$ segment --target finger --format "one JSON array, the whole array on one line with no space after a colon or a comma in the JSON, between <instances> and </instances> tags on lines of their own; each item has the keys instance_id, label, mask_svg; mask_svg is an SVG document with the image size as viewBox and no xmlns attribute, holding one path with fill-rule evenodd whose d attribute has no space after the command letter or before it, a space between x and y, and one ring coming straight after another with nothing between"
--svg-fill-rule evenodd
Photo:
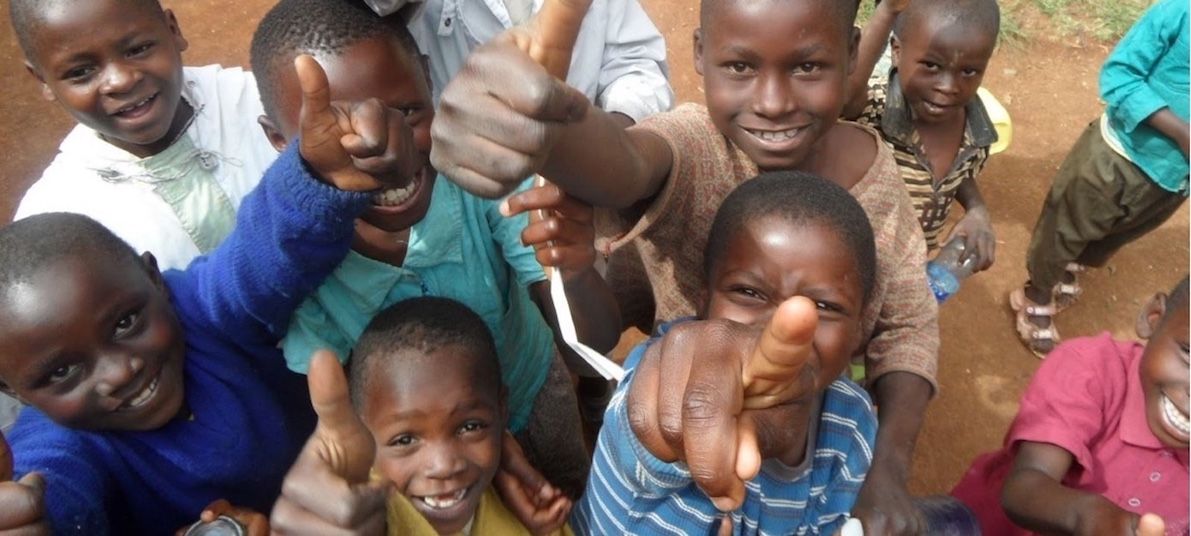
<instances>
[{"instance_id":1,"label":"finger","mask_svg":"<svg viewBox=\"0 0 1191 536\"><path fill-rule=\"evenodd\" d=\"M745 407L752 409L768 407L792 400L805 395L814 386L816 366L808 361L818 318L814 302L804 297L794 297L782 303L778 308L763 331L753 351L744 364L742 378L746 396Z\"/></svg>"},{"instance_id":2,"label":"finger","mask_svg":"<svg viewBox=\"0 0 1191 536\"><path fill-rule=\"evenodd\" d=\"M307 478L302 485L295 485L288 478L283 484L282 494L296 505L335 526L344 527L358 526L378 511L383 512L390 486L383 482L374 482L352 486L323 468L312 467Z\"/></svg>"},{"instance_id":3,"label":"finger","mask_svg":"<svg viewBox=\"0 0 1191 536\"><path fill-rule=\"evenodd\" d=\"M13 476L13 458L11 449L4 435L0 432L0 482L6 482L12 480Z\"/></svg>"},{"instance_id":4,"label":"finger","mask_svg":"<svg viewBox=\"0 0 1191 536\"><path fill-rule=\"evenodd\" d=\"M0 525L0 530L10 530L32 524L45 518L44 498L45 482L39 473L29 473L16 482L6 482L0 483L0 511L4 512L6 518L4 524Z\"/></svg>"},{"instance_id":5,"label":"finger","mask_svg":"<svg viewBox=\"0 0 1191 536\"><path fill-rule=\"evenodd\" d=\"M594 251L591 246L584 247L580 246L564 247L550 246L537 249L535 256L541 266L576 271L581 271L593 267L595 258Z\"/></svg>"},{"instance_id":6,"label":"finger","mask_svg":"<svg viewBox=\"0 0 1191 536\"><path fill-rule=\"evenodd\" d=\"M660 371L657 363L660 351L660 342L648 347L645 355L636 368L625 405L631 429L645 448L656 457L663 461L669 462L676 461L678 453L668 445L662 437L658 423L658 392L660 380Z\"/></svg>"},{"instance_id":7,"label":"finger","mask_svg":"<svg viewBox=\"0 0 1191 536\"><path fill-rule=\"evenodd\" d=\"M736 463L735 467L736 475L743 481L749 481L756 477L760 470L762 459L754 420L750 417L740 417L737 422L736 443Z\"/></svg>"},{"instance_id":8,"label":"finger","mask_svg":"<svg viewBox=\"0 0 1191 536\"><path fill-rule=\"evenodd\" d=\"M550 488L549 481L530 463L521 446L512 434L506 430L502 438L502 453L500 469L515 479L518 484L528 491L534 494L545 488Z\"/></svg>"},{"instance_id":9,"label":"finger","mask_svg":"<svg viewBox=\"0 0 1191 536\"><path fill-rule=\"evenodd\" d=\"M573 49L584 17L592 0L546 0L539 11L533 26L538 32L531 44L530 55L536 62L544 67L551 75L565 80Z\"/></svg>"},{"instance_id":10,"label":"finger","mask_svg":"<svg viewBox=\"0 0 1191 536\"><path fill-rule=\"evenodd\" d=\"M594 258L594 231L592 227L572 220L552 216L531 223L524 228L521 234L521 239L524 244L530 246L557 246L566 247L573 246L579 249L590 249Z\"/></svg>"},{"instance_id":11,"label":"finger","mask_svg":"<svg viewBox=\"0 0 1191 536\"><path fill-rule=\"evenodd\" d=\"M389 140L389 132L390 128L387 108L377 99L370 99L365 101L353 103L350 108L350 129L348 134L341 138L341 143L346 151L355 158L365 158L379 156L385 153Z\"/></svg>"},{"instance_id":12,"label":"finger","mask_svg":"<svg viewBox=\"0 0 1191 536\"><path fill-rule=\"evenodd\" d=\"M661 351L658 357L659 371L659 382L657 388L657 418L658 428L664 441L679 454L685 451L684 430L684 408L691 380L693 355L698 345L691 342L692 336L690 330L676 329L671 331L660 341Z\"/></svg>"},{"instance_id":13,"label":"finger","mask_svg":"<svg viewBox=\"0 0 1191 536\"><path fill-rule=\"evenodd\" d=\"M232 508L229 502L223 499L219 499L206 506L200 515L200 520L206 523L213 522L217 517L226 513Z\"/></svg>"},{"instance_id":14,"label":"finger","mask_svg":"<svg viewBox=\"0 0 1191 536\"><path fill-rule=\"evenodd\" d=\"M502 469L497 471L493 479L493 484L500 494L502 503L519 519L531 519L537 512L536 498L531 496L528 489L523 486L520 480L509 472Z\"/></svg>"},{"instance_id":15,"label":"finger","mask_svg":"<svg viewBox=\"0 0 1191 536\"><path fill-rule=\"evenodd\" d=\"M269 522L274 534L284 534L288 536L310 535L315 536L353 536L361 534L383 534L385 525L385 511L382 509L361 520L357 525L351 526L339 525L282 497L275 505Z\"/></svg>"},{"instance_id":16,"label":"finger","mask_svg":"<svg viewBox=\"0 0 1191 536\"><path fill-rule=\"evenodd\" d=\"M475 195L491 199L502 197L519 188L525 177L533 173L538 163L533 157L486 138L475 136L469 136L469 140L452 141L435 134L431 152L431 162L435 169L446 175L454 182ZM466 150L464 155L457 147L469 146L475 148ZM466 160L466 165L459 164Z\"/></svg>"},{"instance_id":17,"label":"finger","mask_svg":"<svg viewBox=\"0 0 1191 536\"><path fill-rule=\"evenodd\" d=\"M331 351L319 350L313 355L308 372L308 382L312 406L318 417L316 431L309 441L301 456L306 457L312 456L306 449L314 449L312 464L319 460L323 469L337 472L337 476L352 484L367 482L369 471L373 461L375 445L371 434L357 416L351 404L343 369Z\"/></svg>"},{"instance_id":18,"label":"finger","mask_svg":"<svg viewBox=\"0 0 1191 536\"><path fill-rule=\"evenodd\" d=\"M1165 524L1163 519L1158 515L1151 513L1146 513L1140 517L1137 525L1136 536L1161 536L1165 534Z\"/></svg>"},{"instance_id":19,"label":"finger","mask_svg":"<svg viewBox=\"0 0 1191 536\"><path fill-rule=\"evenodd\" d=\"M302 103L300 115L300 123L305 124L309 121L317 118L326 121L335 121L331 108L330 91L328 79L321 65L310 55L302 54L294 58L294 64L302 94Z\"/></svg>"},{"instance_id":20,"label":"finger","mask_svg":"<svg viewBox=\"0 0 1191 536\"><path fill-rule=\"evenodd\" d=\"M342 367L332 352L325 350L319 350L312 356L308 372L308 379L311 401L319 420L319 426L332 429L346 422L359 422L350 402L347 383Z\"/></svg>"},{"instance_id":21,"label":"finger","mask_svg":"<svg viewBox=\"0 0 1191 536\"><path fill-rule=\"evenodd\" d=\"M559 205L565 196L560 188L553 184L548 184L515 193L504 200L500 206L501 214L507 217L531 210L542 210L553 209Z\"/></svg>"},{"instance_id":22,"label":"finger","mask_svg":"<svg viewBox=\"0 0 1191 536\"><path fill-rule=\"evenodd\" d=\"M737 476L737 441L735 440L742 403L742 390L739 377L725 371L724 367L709 366L715 361L707 360L691 368L683 399L681 429L685 459L693 479L722 511L736 509L744 500L744 482ZM734 438L725 443L720 438Z\"/></svg>"}]
</instances>

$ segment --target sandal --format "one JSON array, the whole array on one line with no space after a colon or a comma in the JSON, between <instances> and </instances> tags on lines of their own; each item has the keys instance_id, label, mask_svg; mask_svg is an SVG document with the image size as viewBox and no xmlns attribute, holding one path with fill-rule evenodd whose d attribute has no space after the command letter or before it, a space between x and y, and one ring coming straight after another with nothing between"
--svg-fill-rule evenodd
<instances>
[{"instance_id":1,"label":"sandal","mask_svg":"<svg viewBox=\"0 0 1191 536\"><path fill-rule=\"evenodd\" d=\"M1066 272L1072 276L1072 282L1068 283L1062 282L1056 284L1053 290L1054 302L1056 312L1060 312L1074 305L1078 300L1083 291L1078 282L1078 274L1086 271L1086 266L1073 262L1067 264L1065 268Z\"/></svg>"},{"instance_id":2,"label":"sandal","mask_svg":"<svg viewBox=\"0 0 1191 536\"><path fill-rule=\"evenodd\" d=\"M1016 328L1020 339L1032 353L1040 359L1044 358L1061 340L1053 319L1058 310L1054 304L1046 305L1040 305L1030 300L1025 296L1024 289L1018 288L1009 295L1010 306L1016 312ZM1043 317L1048 318L1052 321L1049 327L1041 327L1031 321L1029 317Z\"/></svg>"}]
</instances>

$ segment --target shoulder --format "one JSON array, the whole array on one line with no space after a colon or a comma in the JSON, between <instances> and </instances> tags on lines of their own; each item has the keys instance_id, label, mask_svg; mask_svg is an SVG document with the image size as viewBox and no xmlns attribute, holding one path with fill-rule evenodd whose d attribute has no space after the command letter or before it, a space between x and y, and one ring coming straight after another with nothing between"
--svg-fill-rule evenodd
<instances>
[{"instance_id":1,"label":"shoulder","mask_svg":"<svg viewBox=\"0 0 1191 536\"><path fill-rule=\"evenodd\" d=\"M1049 353L1036 373L1033 382L1044 383L1052 380L1079 381L1086 379L1094 379L1111 382L1119 381L1123 383L1128 372L1128 368L1136 357L1136 349L1141 343L1114 340L1107 331L1095 336L1076 338L1065 341Z\"/></svg>"},{"instance_id":2,"label":"shoulder","mask_svg":"<svg viewBox=\"0 0 1191 536\"><path fill-rule=\"evenodd\" d=\"M669 111L654 114L648 117L639 124L638 128L653 132L669 140L673 139L684 140L718 132L706 107L702 105L693 103L684 103Z\"/></svg>"},{"instance_id":3,"label":"shoulder","mask_svg":"<svg viewBox=\"0 0 1191 536\"><path fill-rule=\"evenodd\" d=\"M865 390L850 380L842 378L833 382L824 393L823 402L820 413L821 438L826 431L837 437L842 434L849 438L848 443L855 446L862 446L871 453L871 446L874 439L877 426L876 415L869 396Z\"/></svg>"}]
</instances>

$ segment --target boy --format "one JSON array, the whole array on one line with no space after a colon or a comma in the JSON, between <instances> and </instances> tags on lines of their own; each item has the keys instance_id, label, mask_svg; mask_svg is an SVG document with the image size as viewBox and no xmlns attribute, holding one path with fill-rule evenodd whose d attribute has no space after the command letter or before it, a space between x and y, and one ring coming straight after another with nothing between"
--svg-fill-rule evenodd
<instances>
[{"instance_id":1,"label":"boy","mask_svg":"<svg viewBox=\"0 0 1191 536\"><path fill-rule=\"evenodd\" d=\"M794 307L806 320L789 338L802 347L796 359L781 363L788 373L780 381L804 388L800 394L779 406L785 417L767 422L788 431L762 447L762 469L743 491L743 502L725 508L724 498L696 487L694 461L690 469L674 462L689 462L684 453L655 440L660 431L641 424L653 420L666 425L662 391L687 389L684 413L707 414L690 406L692 398L727 404L738 413L756 397L744 384L743 403L739 395L740 365L706 354L681 361L660 354L655 339L638 346L626 360L627 372L610 404L594 457L592 478L571 522L578 532L590 534L705 534L725 509L734 534L834 534L848 517L871 461L877 423L866 393L841 375L861 342L860 316L874 283L876 262L871 230L862 207L842 188L806 173L767 173L744 183L726 198L713 223L704 264L708 280L697 319L760 326ZM695 437L687 428L704 424L693 418L680 431L688 445ZM659 338L691 319L661 325ZM746 378L760 367L754 362L744 366ZM697 390L706 381L721 376L709 384L718 389Z\"/></svg>"},{"instance_id":2,"label":"boy","mask_svg":"<svg viewBox=\"0 0 1191 536\"><path fill-rule=\"evenodd\" d=\"M313 351L327 347L345 358L370 319L386 307L407 298L428 295L455 298L482 316L496 339L509 392L510 426L538 466L552 482L578 497L589 465L572 388L543 312L552 319L552 308L542 268L533 249L520 241L544 225L567 229L575 207L565 206L563 216L526 229L527 216L504 217L497 202L474 197L446 180L438 180L429 162L430 128L434 115L424 64L408 31L395 19L378 17L356 0L282 0L264 17L253 39L252 56L268 115L260 119L268 136L280 150L294 137L299 114L297 81L288 66L296 54L313 53L332 76L331 97L350 100L380 99L386 106L405 112L418 153L416 181L402 190L383 194L359 220L352 254L296 312L282 347L292 370L304 373ZM618 338L619 320L611 293L593 267L590 235L587 258L560 264L581 335L598 349L612 349ZM571 242L565 235L542 238ZM552 208L539 202L527 208Z\"/></svg>"},{"instance_id":3,"label":"boy","mask_svg":"<svg viewBox=\"0 0 1191 536\"><path fill-rule=\"evenodd\" d=\"M1169 295L1158 293L1143 306L1137 321L1137 335L1148 342L1116 341L1108 333L1065 342L1053 351L1038 370L1022 399L1021 408L1008 433L1002 450L978 458L952 493L972 507L980 519L984 534L996 535L1040 532L1062 534L1164 534L1188 534L1188 435L1188 279L1184 278Z\"/></svg>"},{"instance_id":4,"label":"boy","mask_svg":"<svg viewBox=\"0 0 1191 536\"><path fill-rule=\"evenodd\" d=\"M793 169L814 172L850 190L865 209L874 228L879 258L875 289L861 322L868 379L879 406L882 423L874 466L857 507L871 528L885 512L911 532L919 525L904 484L922 415L934 390L938 343L937 307L925 280L925 248L921 230L891 154L873 130L838 121L857 43L853 27L857 3L822 0L755 2L743 0L706 0L701 5L701 27L695 34L695 67L703 75L707 107L688 105L654 116L626 131L572 89L551 78L505 37L477 50L444 93L435 126L432 160L448 177L485 196L510 192L528 172L540 171L571 195L606 209L598 214L611 249L626 245L640 252L652 291L618 296L623 311L654 310L646 324L694 314L705 276L701 269L708 228L720 202L734 187L762 170ZM618 250L611 258L608 280L617 292L639 285L615 272ZM714 346L724 351L740 353L740 348Z\"/></svg>"},{"instance_id":5,"label":"boy","mask_svg":"<svg viewBox=\"0 0 1191 536\"><path fill-rule=\"evenodd\" d=\"M56 158L20 201L15 220L41 213L66 211L87 215L110 229L139 252L152 251L161 269L183 269L197 256L210 252L231 232L241 200L257 183L276 154L252 123L262 110L252 74L238 68L182 67L181 53L189 46L172 11L163 9L157 0L13 0L9 5L13 27L24 52L28 70L41 84L43 97L58 102L79 123L62 143Z\"/></svg>"},{"instance_id":6,"label":"boy","mask_svg":"<svg viewBox=\"0 0 1191 536\"><path fill-rule=\"evenodd\" d=\"M949 233L964 242L964 258L972 258L975 271L985 270L994 262L995 234L976 180L988 159L990 146L998 136L977 92L996 43L999 29L999 10L995 0L911 0L906 7L903 2L882 1L863 31L860 47L860 65L850 78L851 101L843 114L877 130L892 148L922 227L929 250L939 248L941 235L955 198L964 207L965 215ZM888 38L894 66L880 77L869 78L872 66Z\"/></svg>"},{"instance_id":7,"label":"boy","mask_svg":"<svg viewBox=\"0 0 1191 536\"><path fill-rule=\"evenodd\" d=\"M44 487L3 487L0 527L49 522L56 533L125 534L171 531L190 521L211 501L221 498L259 512L267 512L279 492L282 477L313 423L301 377L287 372L276 346L294 308L339 262L349 247L353 222L380 182L354 168L353 160L369 161L372 172L398 184L409 180L393 163L411 158L411 148L401 145L401 119L374 105L330 103L325 76L310 57L297 61L303 92L302 139L278 159L254 193L247 197L235 232L209 256L196 261L186 272L158 270L151 254L140 255L96 221L78 214L56 213L33 216L0 229L0 319L0 389L29 405L9 436L19 476L36 472L44 478Z\"/></svg>"},{"instance_id":8,"label":"boy","mask_svg":"<svg viewBox=\"0 0 1191 536\"><path fill-rule=\"evenodd\" d=\"M1075 302L1081 291L1075 276L1087 266L1103 266L1119 248L1158 227L1184 203L1188 190L1189 105L1188 3L1177 0L1163 0L1148 9L1108 57L1101 71L1100 93L1107 106L1100 119L1089 124L1065 160L1051 186L1031 238L1027 256L1029 279L1023 288L1011 292L1010 299L1020 340L1035 354L1043 358L1061 339L1052 317Z\"/></svg>"}]
</instances>

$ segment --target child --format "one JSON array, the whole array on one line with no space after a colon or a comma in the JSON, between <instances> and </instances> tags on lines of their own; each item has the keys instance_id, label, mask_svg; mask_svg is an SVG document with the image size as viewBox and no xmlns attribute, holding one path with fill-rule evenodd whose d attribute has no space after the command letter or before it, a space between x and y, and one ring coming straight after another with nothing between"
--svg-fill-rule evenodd
<instances>
[{"instance_id":1,"label":"child","mask_svg":"<svg viewBox=\"0 0 1191 536\"><path fill-rule=\"evenodd\" d=\"M990 147L998 136L977 92L996 43L999 29L999 10L995 0L913 0L908 2L882 1L862 32L860 66L850 77L851 101L843 114L877 130L893 150L930 250L937 249L954 199L958 199L966 213L949 234L964 241L964 259L971 258L976 271L987 269L994 262L995 234L976 179L988 159ZM889 40L895 66L870 82L869 73L893 27L893 37Z\"/></svg>"},{"instance_id":2,"label":"child","mask_svg":"<svg viewBox=\"0 0 1191 536\"><path fill-rule=\"evenodd\" d=\"M555 223L562 230L572 229L573 205L564 206L563 216L526 229L527 216L504 217L497 202L473 197L446 180L437 180L428 158L433 108L423 63L408 31L393 18L380 18L354 0L282 0L264 17L253 40L252 62L259 75L267 115L260 121L279 150L294 137L299 114L297 81L286 67L298 53L314 53L332 76L331 95L338 99L380 99L386 106L403 111L413 133L412 144L419 152L417 181L405 188L383 194L358 222L354 252L296 312L283 345L291 369L304 373L314 350L327 347L345 358L369 320L383 309L406 298L428 295L454 298L480 314L495 336L505 381L509 389L510 427L519 437L533 461L552 482L576 496L581 492L589 463L569 377L558 354L543 312L552 313L544 274L533 249L522 244L520 239ZM619 322L612 296L591 264L595 254L587 237L588 258L560 263L581 335L598 349L608 350L617 343ZM580 244L562 233L540 238ZM540 201L525 208L551 208Z\"/></svg>"},{"instance_id":3,"label":"child","mask_svg":"<svg viewBox=\"0 0 1191 536\"><path fill-rule=\"evenodd\" d=\"M42 85L42 96L58 103L79 123L61 144L59 154L21 200L15 220L41 213L66 211L87 215L110 229L138 252L151 251L162 269L183 269L197 256L210 252L231 232L241 200L257 183L276 154L253 124L261 109L253 75L238 68L182 67L181 53L189 46L171 10L163 10L157 0L116 1L112 0L13 0L9 5L13 27L24 52L28 70Z\"/></svg>"},{"instance_id":4,"label":"child","mask_svg":"<svg viewBox=\"0 0 1191 536\"><path fill-rule=\"evenodd\" d=\"M763 448L761 473L748 483L742 499L727 515L735 534L833 534L848 517L871 461L877 422L866 393L841 375L861 342L860 317L875 280L875 253L871 229L862 207L842 187L806 173L766 173L741 185L725 199L712 226L704 262L708 283L702 294L698 320L729 321L761 327L796 301L809 320L796 337L803 349L797 362L785 364L802 373L787 374L785 381L793 384L810 376L806 392L791 400L784 420L772 426L791 430ZM627 374L612 398L598 442L589 486L571 521L578 532L589 534L707 534L724 503L710 491L700 490L692 479L697 469L675 463L689 460L651 440L654 430L642 424L655 406L664 415L660 391L688 389L683 411L707 415L690 407L691 390L710 377L733 377L712 354L691 357L687 373L680 362L656 352L655 338L635 348L626 361ZM731 391L721 387L695 397L731 405ZM661 325L659 337L691 321L687 319ZM681 431L687 445L697 440L685 426ZM731 445L723 436L714 443ZM746 385L744 407L750 407ZM740 364L736 364L735 375L739 382Z\"/></svg>"},{"instance_id":5,"label":"child","mask_svg":"<svg viewBox=\"0 0 1191 536\"><path fill-rule=\"evenodd\" d=\"M873 524L880 512L892 512L897 524L917 525L904 482L924 410L934 390L938 347L937 306L925 279L925 248L920 227L890 151L872 129L839 121L847 79L855 59L855 2L812 0L753 2L742 0L705 0L701 7L701 27L695 34L695 64L703 77L707 106L687 105L653 116L626 131L572 89L549 77L509 40L502 38L473 52L468 63L444 91L435 126L432 161L450 178L481 194L492 195L512 191L527 172L539 171L576 198L608 209L597 214L611 250L626 245L640 252L651 292L617 296L623 311L654 310L650 323L695 314L705 275L701 268L707 233L719 202L735 187L763 170L799 170L817 173L849 190L865 209L874 228L879 258L875 289L860 323L868 381L881 408L882 425L873 468L858 507ZM616 292L641 286L615 271L618 250L610 258L608 281Z\"/></svg>"},{"instance_id":6,"label":"child","mask_svg":"<svg viewBox=\"0 0 1191 536\"><path fill-rule=\"evenodd\" d=\"M1119 248L1163 224L1184 202L1188 191L1189 106L1188 3L1178 0L1163 0L1150 7L1108 57L1101 72L1100 91L1107 108L1099 120L1089 124L1068 155L1053 182L1032 235L1027 255L1028 282L1009 296L1020 340L1041 358L1061 340L1052 316L1074 303L1081 291L1075 276L1087 266L1103 266Z\"/></svg>"},{"instance_id":7,"label":"child","mask_svg":"<svg viewBox=\"0 0 1191 536\"><path fill-rule=\"evenodd\" d=\"M1184 277L1169 296L1158 293L1143 306L1137 322L1138 335L1149 342L1116 341L1107 334L1067 341L1052 352L1038 370L1022 398L1021 408L1008 433L1002 450L978 458L952 493L978 513L984 534L997 535L1039 532L1061 534L1163 534L1188 534L1188 279Z\"/></svg>"},{"instance_id":8,"label":"child","mask_svg":"<svg viewBox=\"0 0 1191 536\"><path fill-rule=\"evenodd\" d=\"M304 95L301 142L280 156L253 195L247 196L236 229L222 245L184 271L159 272L152 254L141 255L93 219L78 214L56 213L33 216L0 229L0 384L3 391L28 404L9 437L19 476L35 472L44 478L44 487L5 486L0 501L0 527L49 521L56 534L133 534L170 531L189 523L209 503L219 498L266 513L279 492L283 475L314 424L302 378L286 370L277 345L293 309L342 259L350 244L354 220L380 183L353 167L353 159L366 160L377 175L388 176L395 163L412 157L387 132L401 132L402 119L372 104L333 104L327 99L326 78L313 60L306 56L298 62ZM378 141L363 147L349 143L354 138Z\"/></svg>"}]
</instances>

